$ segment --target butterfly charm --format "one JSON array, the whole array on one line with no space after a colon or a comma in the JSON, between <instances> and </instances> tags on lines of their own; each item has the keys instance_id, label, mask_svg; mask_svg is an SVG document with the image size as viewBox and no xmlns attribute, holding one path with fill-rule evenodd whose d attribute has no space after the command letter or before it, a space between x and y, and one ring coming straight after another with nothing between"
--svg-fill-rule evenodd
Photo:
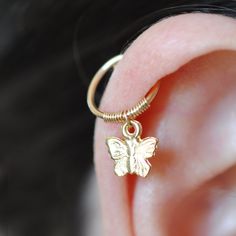
<instances>
[{"instance_id":1,"label":"butterfly charm","mask_svg":"<svg viewBox=\"0 0 236 236\"><path fill-rule=\"evenodd\" d=\"M107 138L106 143L108 147L109 153L111 157L115 162L114 170L117 176L123 176L127 174L127 173L131 174L135 174L142 177L146 177L150 170L151 165L147 159L153 157L157 148L158 140L154 137L149 137L142 139L140 138L141 132L141 124L137 121L129 121L134 128L134 132L130 133L128 129L129 124L125 123L122 128L123 134L125 138L123 139L118 138L114 137Z\"/></svg>"}]
</instances>

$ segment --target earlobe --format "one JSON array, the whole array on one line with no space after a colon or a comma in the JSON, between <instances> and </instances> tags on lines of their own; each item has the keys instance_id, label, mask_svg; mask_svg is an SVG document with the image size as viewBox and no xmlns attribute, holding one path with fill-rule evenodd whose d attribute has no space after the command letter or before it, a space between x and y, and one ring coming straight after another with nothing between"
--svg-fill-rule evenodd
<instances>
[{"instance_id":1,"label":"earlobe","mask_svg":"<svg viewBox=\"0 0 236 236\"><path fill-rule=\"evenodd\" d=\"M160 79L164 78L161 87L160 93L150 111L142 117L147 135L156 135L160 141L160 150L157 154L158 158L153 162L153 174L148 178L144 180L137 179L131 203L129 199L129 177L118 178L113 173L113 163L108 157L104 141L107 136L119 136L119 126L105 123L99 119L96 124L95 143L95 163L100 190L105 230L105 235L163 235L169 235L166 228L170 221L167 214L170 210L168 202L181 200L184 194L189 194L197 187L236 163L234 153L236 153L235 146L226 143L233 143L235 126L232 115L236 108L233 101L235 101L236 75L235 65L236 61L236 41L231 39L236 39L236 21L227 17L204 14L188 14L170 18L155 25L142 34L127 51L122 61L117 67L103 97L101 105L103 109L112 111L124 109L133 105ZM224 125L224 129L220 129L221 121ZM224 134L227 134L227 139L223 140ZM220 142L215 138L220 136Z\"/></svg>"}]
</instances>

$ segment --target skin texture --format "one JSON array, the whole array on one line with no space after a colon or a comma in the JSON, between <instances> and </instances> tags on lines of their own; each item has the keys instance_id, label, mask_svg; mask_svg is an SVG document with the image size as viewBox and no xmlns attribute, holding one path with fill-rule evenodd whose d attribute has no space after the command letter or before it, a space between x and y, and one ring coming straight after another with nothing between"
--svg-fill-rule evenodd
<instances>
[{"instance_id":1,"label":"skin texture","mask_svg":"<svg viewBox=\"0 0 236 236\"><path fill-rule=\"evenodd\" d=\"M96 125L94 142L96 171L99 185L104 227L104 235L123 236L165 236L169 235L174 236L236 236L236 230L236 65L236 20L224 16L196 13L181 15L169 18L157 23L148 29L137 38L125 53L124 58L117 66L111 78L103 97L100 108L107 111L116 111L125 109L135 104L157 81L161 79L161 88L150 109L139 118L143 126L143 136L156 136L160 141L159 149L155 158L151 159L152 169L148 177L144 179L133 176L118 178L113 171L113 162L109 157L105 143L106 136L121 136L119 124L105 123L101 120L97 120Z\"/></svg>"}]
</instances>

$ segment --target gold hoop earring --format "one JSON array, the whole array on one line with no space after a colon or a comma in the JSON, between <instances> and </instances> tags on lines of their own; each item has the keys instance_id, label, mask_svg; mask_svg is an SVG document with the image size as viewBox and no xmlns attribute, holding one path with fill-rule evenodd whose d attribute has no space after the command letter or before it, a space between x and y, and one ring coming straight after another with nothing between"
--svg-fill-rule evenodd
<instances>
[{"instance_id":1,"label":"gold hoop earring","mask_svg":"<svg viewBox=\"0 0 236 236\"><path fill-rule=\"evenodd\" d=\"M115 112L104 112L99 110L96 105L94 99L97 87L99 83L107 72L109 70L115 67L116 64L122 59L123 55L119 55L114 57L105 63L97 72L94 76L90 84L87 95L87 100L88 106L92 113L96 116L102 119L107 122L122 122L121 130L122 128L123 139L115 137L108 137L106 140L106 145L107 143L109 153L111 157L115 162L114 170L117 176L123 176L127 174L135 174L142 177L146 177L150 170L151 166L150 162L147 159L155 156L155 152L157 148L158 139L154 137L148 137L141 140L142 127L139 121L133 120L149 108L151 103L157 94L160 86L160 81L147 93L145 97L134 106L130 108L123 111Z\"/></svg>"}]
</instances>

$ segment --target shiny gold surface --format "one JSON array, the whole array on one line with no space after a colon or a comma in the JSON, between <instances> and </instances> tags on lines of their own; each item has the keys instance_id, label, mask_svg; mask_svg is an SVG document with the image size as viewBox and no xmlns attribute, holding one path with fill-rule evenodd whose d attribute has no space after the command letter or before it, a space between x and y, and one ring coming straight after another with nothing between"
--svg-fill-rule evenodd
<instances>
[{"instance_id":1,"label":"shiny gold surface","mask_svg":"<svg viewBox=\"0 0 236 236\"><path fill-rule=\"evenodd\" d=\"M101 118L105 121L110 122L119 122L123 123L122 128L123 139L115 137L110 137L106 139L106 143L111 157L115 162L114 170L117 176L123 176L127 174L135 174L142 177L146 177L150 170L151 165L147 159L153 157L157 148L158 139L154 137L148 137L141 140L142 127L140 123L134 119L141 114L150 107L150 104L155 97L158 92L160 86L160 82L159 82L149 90L145 97L134 106L130 108L123 111L117 112L109 112L111 113L100 111L95 104L94 98L97 86L108 70L113 67L122 59L123 55L119 55L112 58L99 69L93 78L89 87L87 97L87 102L90 109L92 113L96 116Z\"/></svg>"},{"instance_id":2,"label":"shiny gold surface","mask_svg":"<svg viewBox=\"0 0 236 236\"><path fill-rule=\"evenodd\" d=\"M90 109L92 113L96 116L101 118L105 121L112 122L124 122L128 119L134 119L141 114L146 110L149 108L150 104L156 95L159 89L160 85L160 83L159 83L152 88L142 100L138 102L135 106L128 109L124 111L116 112L109 112L111 113L101 111L98 109L95 103L94 98L97 87L99 83L109 69L114 67L122 58L124 56L120 55L119 55L114 57L104 64L97 72L94 76L90 84L87 95L87 102Z\"/></svg>"},{"instance_id":3,"label":"shiny gold surface","mask_svg":"<svg viewBox=\"0 0 236 236\"><path fill-rule=\"evenodd\" d=\"M142 177L146 177L150 170L151 165L147 159L153 157L157 148L158 140L153 137L149 137L142 139L140 138L142 129L141 125L138 121L132 120L124 123L122 127L122 131L124 139L116 138L118 137L113 137L107 138L106 143L108 147L109 153L111 157L115 162L114 172L119 176L123 176L127 174L127 173L131 174L135 174ZM132 134L129 130L131 125L135 131Z\"/></svg>"}]
</instances>

